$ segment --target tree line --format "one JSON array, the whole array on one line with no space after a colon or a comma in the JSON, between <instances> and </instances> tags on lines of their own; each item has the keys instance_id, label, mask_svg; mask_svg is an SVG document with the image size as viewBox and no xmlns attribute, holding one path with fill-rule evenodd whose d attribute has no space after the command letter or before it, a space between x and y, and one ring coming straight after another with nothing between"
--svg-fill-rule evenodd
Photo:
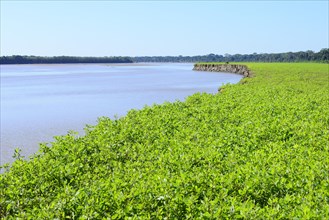
<instances>
[{"instance_id":1,"label":"tree line","mask_svg":"<svg viewBox=\"0 0 329 220\"><path fill-rule=\"evenodd\" d=\"M4 56L0 57L0 64L58 64L79 63L131 63L134 61L129 57L87 57L65 56L56 56L52 57L38 56L26 56L14 55L12 56Z\"/></svg>"},{"instance_id":2,"label":"tree line","mask_svg":"<svg viewBox=\"0 0 329 220\"><path fill-rule=\"evenodd\" d=\"M189 62L193 63L198 62L324 62L329 63L329 48L324 48L318 52L314 52L310 50L297 52L275 53L263 53L259 54L255 53L251 54L236 54L232 55L228 54L222 55L214 54L191 56L144 56L130 57L126 56L122 57L86 57L64 56L45 57L41 56L23 56L17 55L0 57L0 64L54 64L77 63L121 63L144 62Z\"/></svg>"},{"instance_id":3,"label":"tree line","mask_svg":"<svg viewBox=\"0 0 329 220\"><path fill-rule=\"evenodd\" d=\"M325 48L317 52L309 51L311 50L305 51L296 52L276 53L263 53L259 54L255 53L251 54L237 54L233 55L227 54L223 55L211 54L207 55L189 56L146 56L134 57L132 58L134 62L194 62L192 63L199 62L329 62L329 49Z\"/></svg>"}]
</instances>

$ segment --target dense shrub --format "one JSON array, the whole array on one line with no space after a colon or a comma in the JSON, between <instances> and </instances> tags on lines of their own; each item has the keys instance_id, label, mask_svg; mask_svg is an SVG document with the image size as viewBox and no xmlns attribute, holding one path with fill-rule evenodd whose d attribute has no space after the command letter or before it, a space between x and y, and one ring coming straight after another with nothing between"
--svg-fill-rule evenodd
<instances>
[{"instance_id":1,"label":"dense shrub","mask_svg":"<svg viewBox=\"0 0 329 220\"><path fill-rule=\"evenodd\" d=\"M29 218L39 219L68 218L75 219L100 218L121 219L125 218L210 219L224 218L241 219L311 219L329 219L329 102L329 76L327 64L255 64L251 63L247 66L253 71L255 77L243 79L243 83L235 85L225 85L219 94L196 94L189 97L183 102L168 103L146 107L140 111L132 110L124 117L114 120L105 117L101 118L96 126L86 128L86 135L81 137L71 133L65 136L57 137L51 146L41 145L40 152L27 161L19 157L0 178L0 215L5 218Z\"/></svg>"}]
</instances>

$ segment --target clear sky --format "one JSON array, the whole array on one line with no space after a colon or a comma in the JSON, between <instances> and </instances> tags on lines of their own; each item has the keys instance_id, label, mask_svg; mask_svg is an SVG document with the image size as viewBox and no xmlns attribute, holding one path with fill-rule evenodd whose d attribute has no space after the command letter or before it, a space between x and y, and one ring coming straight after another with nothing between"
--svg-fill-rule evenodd
<instances>
[{"instance_id":1,"label":"clear sky","mask_svg":"<svg viewBox=\"0 0 329 220\"><path fill-rule=\"evenodd\" d=\"M231 54L269 53L312 50L316 52L323 48L328 48L328 22L329 0L320 1L157 1L23 1L1 0L1 55L30 55L53 56L63 55L84 56L107 56L182 55Z\"/></svg>"}]
</instances>

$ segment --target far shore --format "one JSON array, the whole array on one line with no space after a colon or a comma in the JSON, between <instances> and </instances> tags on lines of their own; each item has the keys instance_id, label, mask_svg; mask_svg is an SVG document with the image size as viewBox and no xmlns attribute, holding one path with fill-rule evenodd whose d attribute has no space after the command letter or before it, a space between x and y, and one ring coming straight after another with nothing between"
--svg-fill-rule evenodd
<instances>
[{"instance_id":1,"label":"far shore","mask_svg":"<svg viewBox=\"0 0 329 220\"><path fill-rule=\"evenodd\" d=\"M21 65L38 66L50 66L67 65L97 65L114 66L147 66L156 65L156 63L48 63L42 63L38 64L0 64L0 66L3 65Z\"/></svg>"}]
</instances>

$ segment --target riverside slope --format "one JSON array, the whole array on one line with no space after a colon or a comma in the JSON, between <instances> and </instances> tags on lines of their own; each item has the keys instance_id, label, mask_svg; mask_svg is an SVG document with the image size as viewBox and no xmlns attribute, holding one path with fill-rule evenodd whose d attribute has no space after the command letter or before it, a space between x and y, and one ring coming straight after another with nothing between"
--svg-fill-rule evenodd
<instances>
[{"instance_id":1,"label":"riverside slope","mask_svg":"<svg viewBox=\"0 0 329 220\"><path fill-rule=\"evenodd\" d=\"M243 79L245 83L225 85L225 90L219 94L198 93L186 98L185 102L166 103L129 111L126 116L118 119L100 118L97 126L87 127L85 136L77 136L72 133L58 138L50 146L41 145L39 153L28 160L21 159L18 151L14 157L18 159L0 175L0 217L4 219L160 219L329 219L329 174L328 170L329 158L329 112L328 103L329 97L328 64L310 63L247 63L255 77Z\"/></svg>"},{"instance_id":2,"label":"riverside slope","mask_svg":"<svg viewBox=\"0 0 329 220\"><path fill-rule=\"evenodd\" d=\"M251 72L246 65L229 64L225 64L201 63L197 63L199 64L195 64L193 70L200 71L220 72L224 72L235 73L242 75L245 77L251 77Z\"/></svg>"}]
</instances>

